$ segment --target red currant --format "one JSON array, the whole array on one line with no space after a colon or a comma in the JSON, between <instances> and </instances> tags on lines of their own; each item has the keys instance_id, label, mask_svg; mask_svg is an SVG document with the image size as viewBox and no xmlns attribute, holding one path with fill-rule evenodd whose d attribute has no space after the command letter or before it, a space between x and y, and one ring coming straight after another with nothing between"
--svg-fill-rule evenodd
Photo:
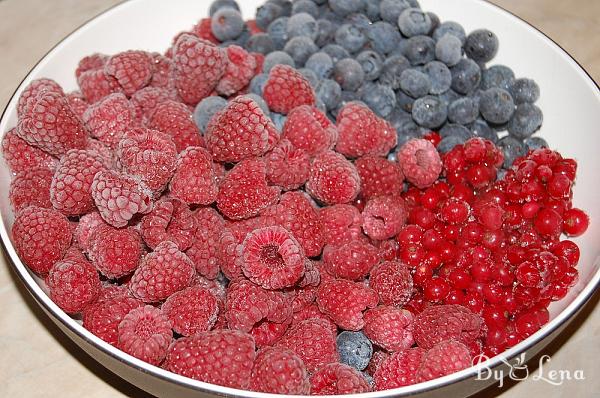
<instances>
[{"instance_id":1,"label":"red currant","mask_svg":"<svg viewBox=\"0 0 600 398\"><path fill-rule=\"evenodd\" d=\"M563 231L569 236L576 237L582 235L587 229L589 225L589 218L585 212L580 209L576 208L571 209L566 211L563 215Z\"/></svg>"}]
</instances>

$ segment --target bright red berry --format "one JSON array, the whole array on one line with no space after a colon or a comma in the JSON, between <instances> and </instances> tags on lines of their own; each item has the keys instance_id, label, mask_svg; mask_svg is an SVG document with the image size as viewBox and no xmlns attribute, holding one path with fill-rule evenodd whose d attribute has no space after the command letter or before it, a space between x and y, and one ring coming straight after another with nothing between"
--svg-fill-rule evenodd
<instances>
[{"instance_id":1,"label":"bright red berry","mask_svg":"<svg viewBox=\"0 0 600 398\"><path fill-rule=\"evenodd\" d=\"M269 76L264 88L263 96L267 104L272 111L283 114L287 114L295 108L302 105L315 105L315 94L307 79L295 69L287 65L276 65L270 72Z\"/></svg>"},{"instance_id":2,"label":"bright red berry","mask_svg":"<svg viewBox=\"0 0 600 398\"><path fill-rule=\"evenodd\" d=\"M457 372L471 366L471 355L468 348L459 341L450 340L439 343L430 349L423 357L421 365L417 373L417 381L421 382L433 379Z\"/></svg>"},{"instance_id":3,"label":"bright red berry","mask_svg":"<svg viewBox=\"0 0 600 398\"><path fill-rule=\"evenodd\" d=\"M413 333L412 332L413 314L406 310L393 307L380 306L367 311L364 316L365 324L363 331L369 339L380 347L391 352L401 351L410 348L414 343Z\"/></svg>"},{"instance_id":4,"label":"bright red berry","mask_svg":"<svg viewBox=\"0 0 600 398\"><path fill-rule=\"evenodd\" d=\"M111 279L119 278L129 274L135 270L138 266L143 253L142 241L137 231L132 228L122 228L118 229L103 223L101 223L92 229L89 236L86 251L92 263L102 274Z\"/></svg>"},{"instance_id":5,"label":"bright red berry","mask_svg":"<svg viewBox=\"0 0 600 398\"><path fill-rule=\"evenodd\" d=\"M290 111L283 127L282 137L288 139L295 148L299 148L305 150L310 156L314 156L323 151L333 148L337 141L338 135L337 130L330 120L319 110L315 106L301 105Z\"/></svg>"},{"instance_id":6,"label":"bright red berry","mask_svg":"<svg viewBox=\"0 0 600 398\"><path fill-rule=\"evenodd\" d=\"M471 342L479 337L483 326L483 319L478 315L473 313L468 309L459 305L438 305L428 307L422 312L416 315L414 322L414 336L415 340L420 347L428 349L440 342L453 339L467 343Z\"/></svg>"},{"instance_id":7,"label":"bright red berry","mask_svg":"<svg viewBox=\"0 0 600 398\"><path fill-rule=\"evenodd\" d=\"M360 178L353 164L340 154L332 151L325 151L315 157L311 165L309 178L306 187L307 191L316 199L329 205L347 203L355 199L359 192L360 188Z\"/></svg>"},{"instance_id":8,"label":"bright red berry","mask_svg":"<svg viewBox=\"0 0 600 398\"><path fill-rule=\"evenodd\" d=\"M217 316L219 309L218 300L207 288L197 285L185 289L175 293L168 298L161 307L161 310L169 320L174 331L179 334L185 336L190 336L202 332L210 330L217 320Z\"/></svg>"},{"instance_id":9,"label":"bright red berry","mask_svg":"<svg viewBox=\"0 0 600 398\"><path fill-rule=\"evenodd\" d=\"M191 110L184 104L180 102L172 100L167 100L158 104L155 108L147 124L148 128L157 130L170 136L176 146L178 153L191 146L205 147L204 140L197 126L193 120L193 116Z\"/></svg>"},{"instance_id":10,"label":"bright red berry","mask_svg":"<svg viewBox=\"0 0 600 398\"><path fill-rule=\"evenodd\" d=\"M352 330L357 331L363 328L364 324L363 313L366 309L375 307L379 301L376 292L361 283L340 279L325 280L321 283L317 291L317 303L322 312L329 316L339 327L345 330Z\"/></svg>"}]
</instances>

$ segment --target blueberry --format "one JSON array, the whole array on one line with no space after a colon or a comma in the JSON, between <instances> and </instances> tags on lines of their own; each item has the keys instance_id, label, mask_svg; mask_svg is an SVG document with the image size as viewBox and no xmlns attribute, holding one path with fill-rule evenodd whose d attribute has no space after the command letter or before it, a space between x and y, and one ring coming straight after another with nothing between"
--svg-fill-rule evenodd
<instances>
[{"instance_id":1,"label":"blueberry","mask_svg":"<svg viewBox=\"0 0 600 398\"><path fill-rule=\"evenodd\" d=\"M318 36L317 23L314 17L306 13L300 13L294 15L289 18L287 25L287 37L291 39L292 38L300 36L304 36L308 37L312 40L316 40Z\"/></svg>"},{"instance_id":2,"label":"blueberry","mask_svg":"<svg viewBox=\"0 0 600 398\"><path fill-rule=\"evenodd\" d=\"M447 66L441 62L437 61L433 61L428 63L423 67L423 71L427 74L431 83L431 88L429 93L436 95L444 93L449 90L451 86L452 78L451 73Z\"/></svg>"},{"instance_id":3,"label":"blueberry","mask_svg":"<svg viewBox=\"0 0 600 398\"><path fill-rule=\"evenodd\" d=\"M350 53L355 53L363 48L367 40L365 34L359 29L356 26L348 24L344 24L337 29L335 36L335 42L341 46L345 49Z\"/></svg>"},{"instance_id":4,"label":"blueberry","mask_svg":"<svg viewBox=\"0 0 600 398\"><path fill-rule=\"evenodd\" d=\"M356 27L364 33L366 33L370 28L372 24L368 17L362 13L354 13L349 15L344 19L344 23L352 25Z\"/></svg>"},{"instance_id":5,"label":"blueberry","mask_svg":"<svg viewBox=\"0 0 600 398\"><path fill-rule=\"evenodd\" d=\"M428 36L420 35L418 36L413 36L407 40L404 49L404 55L409 60L412 65L423 65L435 59L435 42Z\"/></svg>"},{"instance_id":6,"label":"blueberry","mask_svg":"<svg viewBox=\"0 0 600 398\"><path fill-rule=\"evenodd\" d=\"M212 3L209 10L209 14L211 17L219 10L223 8L232 8L239 11L239 6L235 0L216 0L212 2Z\"/></svg>"},{"instance_id":7,"label":"blueberry","mask_svg":"<svg viewBox=\"0 0 600 398\"><path fill-rule=\"evenodd\" d=\"M380 21L371 25L371 26L367 31L367 35L369 39L371 47L376 51L382 54L388 54L396 48L398 43L401 39L400 33L395 26L387 22Z\"/></svg>"},{"instance_id":8,"label":"blueberry","mask_svg":"<svg viewBox=\"0 0 600 398\"><path fill-rule=\"evenodd\" d=\"M364 7L366 0L329 0L329 5L332 10L337 14L344 17L350 14L360 12Z\"/></svg>"},{"instance_id":9,"label":"blueberry","mask_svg":"<svg viewBox=\"0 0 600 398\"><path fill-rule=\"evenodd\" d=\"M364 72L360 64L355 60L351 58L346 58L336 63L333 72L333 78L339 83L343 90L356 91L362 84L364 80Z\"/></svg>"},{"instance_id":10,"label":"blueberry","mask_svg":"<svg viewBox=\"0 0 600 398\"><path fill-rule=\"evenodd\" d=\"M527 138L534 134L541 126L543 121L543 115L541 110L536 105L528 103L524 103L517 106L513 115L508 124L508 131L510 135L518 139L522 139Z\"/></svg>"},{"instance_id":11,"label":"blueberry","mask_svg":"<svg viewBox=\"0 0 600 398\"><path fill-rule=\"evenodd\" d=\"M271 2L277 5L282 8L282 16L287 16L288 18L291 14L293 5L291 0L268 0L268 2Z\"/></svg>"},{"instance_id":12,"label":"blueberry","mask_svg":"<svg viewBox=\"0 0 600 398\"><path fill-rule=\"evenodd\" d=\"M468 57L479 63L484 63L489 61L494 58L498 51L499 43L497 36L489 30L485 29L478 29L468 35L465 45L465 52Z\"/></svg>"},{"instance_id":13,"label":"blueberry","mask_svg":"<svg viewBox=\"0 0 600 398\"><path fill-rule=\"evenodd\" d=\"M312 70L307 68L302 68L297 70L308 80L312 87L316 87L319 83L320 80L316 73Z\"/></svg>"},{"instance_id":14,"label":"blueberry","mask_svg":"<svg viewBox=\"0 0 600 398\"><path fill-rule=\"evenodd\" d=\"M383 20L393 24L397 24L398 19L402 12L408 8L411 8L411 4L406 0L383 0L380 4L380 15Z\"/></svg>"},{"instance_id":15,"label":"blueberry","mask_svg":"<svg viewBox=\"0 0 600 398\"><path fill-rule=\"evenodd\" d=\"M256 14L256 23L259 28L263 30L266 30L270 24L278 18L283 16L283 9L279 6L273 3L268 2L257 8Z\"/></svg>"},{"instance_id":16,"label":"blueberry","mask_svg":"<svg viewBox=\"0 0 600 398\"><path fill-rule=\"evenodd\" d=\"M448 106L454 101L460 98L462 98L462 96L455 91L451 89L450 89L439 95L440 100L442 100Z\"/></svg>"},{"instance_id":17,"label":"blueberry","mask_svg":"<svg viewBox=\"0 0 600 398\"><path fill-rule=\"evenodd\" d=\"M268 74L264 73L262 73L257 75L251 80L250 85L250 92L258 95L262 95L263 93L264 87L268 79Z\"/></svg>"},{"instance_id":18,"label":"blueberry","mask_svg":"<svg viewBox=\"0 0 600 398\"><path fill-rule=\"evenodd\" d=\"M289 17L280 17L271 22L267 28L267 32L271 38L274 44L275 50L282 50L284 47L288 39L287 29Z\"/></svg>"},{"instance_id":19,"label":"blueberry","mask_svg":"<svg viewBox=\"0 0 600 398\"><path fill-rule=\"evenodd\" d=\"M481 113L485 120L491 123L498 124L508 123L515 110L515 104L510 94L505 90L498 88L492 88L482 92L479 105Z\"/></svg>"},{"instance_id":20,"label":"blueberry","mask_svg":"<svg viewBox=\"0 0 600 398\"><path fill-rule=\"evenodd\" d=\"M282 131L284 126L287 119L285 115L273 112L272 114L271 112L271 118L277 130L280 132Z\"/></svg>"},{"instance_id":21,"label":"blueberry","mask_svg":"<svg viewBox=\"0 0 600 398\"><path fill-rule=\"evenodd\" d=\"M389 85L392 89L397 90L400 88L400 81L402 72L407 69L411 66L409 61L405 57L401 55L398 55L387 58L384 62L381 75L379 81L384 84Z\"/></svg>"},{"instance_id":22,"label":"blueberry","mask_svg":"<svg viewBox=\"0 0 600 398\"><path fill-rule=\"evenodd\" d=\"M199 102L194 111L193 116L195 122L199 130L203 133L206 131L208 123L215 113L219 111L224 108L227 104L227 100L221 97L217 96L211 96L205 98Z\"/></svg>"},{"instance_id":23,"label":"blueberry","mask_svg":"<svg viewBox=\"0 0 600 398\"><path fill-rule=\"evenodd\" d=\"M319 9L316 3L310 0L297 0L293 2L292 9L292 14L305 13L309 14L315 18L317 18L319 14Z\"/></svg>"},{"instance_id":24,"label":"blueberry","mask_svg":"<svg viewBox=\"0 0 600 398\"><path fill-rule=\"evenodd\" d=\"M513 71L509 67L502 65L494 65L482 71L482 75L481 88L484 90L494 87L500 88L509 91L511 85L514 80L515 76Z\"/></svg>"},{"instance_id":25,"label":"blueberry","mask_svg":"<svg viewBox=\"0 0 600 398\"><path fill-rule=\"evenodd\" d=\"M438 60L449 66L453 66L457 64L462 58L462 45L459 39L455 35L447 34L442 37L436 42L435 51L435 55Z\"/></svg>"},{"instance_id":26,"label":"blueberry","mask_svg":"<svg viewBox=\"0 0 600 398\"><path fill-rule=\"evenodd\" d=\"M334 122L339 112L343 107L349 103L354 102L360 102L358 98L358 94L356 92L350 91L342 91L341 100L336 108L333 110L331 112L334 117Z\"/></svg>"},{"instance_id":27,"label":"blueberry","mask_svg":"<svg viewBox=\"0 0 600 398\"><path fill-rule=\"evenodd\" d=\"M363 85L360 91L362 101L366 104L380 117L385 118L389 116L396 104L396 96L394 91L388 86L375 83L370 83Z\"/></svg>"},{"instance_id":28,"label":"blueberry","mask_svg":"<svg viewBox=\"0 0 600 398\"><path fill-rule=\"evenodd\" d=\"M338 26L329 20L325 19L317 19L317 33L318 31L317 37L315 40L315 44L320 47L322 47L333 41L335 36L335 32L337 31Z\"/></svg>"},{"instance_id":29,"label":"blueberry","mask_svg":"<svg viewBox=\"0 0 600 398\"><path fill-rule=\"evenodd\" d=\"M447 153L451 151L456 145L463 145L466 141L463 136L450 135L442 139L438 144L436 148L441 153Z\"/></svg>"},{"instance_id":30,"label":"blueberry","mask_svg":"<svg viewBox=\"0 0 600 398\"><path fill-rule=\"evenodd\" d=\"M509 90L516 104L530 103L534 103L538 100L540 95L540 91L539 87L535 81L531 79L524 78L520 78L513 81L511 85L509 86Z\"/></svg>"},{"instance_id":31,"label":"blueberry","mask_svg":"<svg viewBox=\"0 0 600 398\"><path fill-rule=\"evenodd\" d=\"M273 41L269 35L265 33L258 33L251 36L248 40L245 47L248 51L253 52L260 53L266 55L274 51L275 50Z\"/></svg>"},{"instance_id":32,"label":"blueberry","mask_svg":"<svg viewBox=\"0 0 600 398\"><path fill-rule=\"evenodd\" d=\"M211 24L211 28L214 35L219 41L226 41L235 39L241 35L246 25L239 11L233 8L228 7L224 7L215 12L215 13L212 17Z\"/></svg>"},{"instance_id":33,"label":"blueberry","mask_svg":"<svg viewBox=\"0 0 600 398\"><path fill-rule=\"evenodd\" d=\"M470 59L463 58L454 66L450 68L452 76L452 83L451 87L460 94L466 94L471 92L479 86L481 79L481 70L477 63Z\"/></svg>"},{"instance_id":34,"label":"blueberry","mask_svg":"<svg viewBox=\"0 0 600 398\"><path fill-rule=\"evenodd\" d=\"M350 366L360 371L365 369L369 364L373 351L372 342L361 332L342 331L337 337L337 349L340 356L340 362Z\"/></svg>"},{"instance_id":35,"label":"blueberry","mask_svg":"<svg viewBox=\"0 0 600 398\"><path fill-rule=\"evenodd\" d=\"M421 72L415 69L407 69L402 72L400 79L400 86L401 90L411 97L415 98L419 98L424 96L430 92L431 86L431 82L427 74Z\"/></svg>"},{"instance_id":36,"label":"blueberry","mask_svg":"<svg viewBox=\"0 0 600 398\"><path fill-rule=\"evenodd\" d=\"M464 28L459 23L452 21L445 21L438 26L434 31L432 36L435 41L439 41L444 35L449 34L456 36L460 40L462 45L464 45L466 41L466 34Z\"/></svg>"},{"instance_id":37,"label":"blueberry","mask_svg":"<svg viewBox=\"0 0 600 398\"><path fill-rule=\"evenodd\" d=\"M319 84L316 89L316 94L318 98L322 101L328 110L335 109L339 104L341 100L342 93L342 89L336 81L329 79L324 79Z\"/></svg>"},{"instance_id":38,"label":"blueberry","mask_svg":"<svg viewBox=\"0 0 600 398\"><path fill-rule=\"evenodd\" d=\"M448 118L451 122L463 125L466 125L474 122L479 114L479 107L478 103L469 97L463 97L451 103L448 108Z\"/></svg>"},{"instance_id":39,"label":"blueberry","mask_svg":"<svg viewBox=\"0 0 600 398\"><path fill-rule=\"evenodd\" d=\"M311 38L304 36L298 36L290 39L286 44L283 50L290 55L298 67L304 66L309 57L318 51L319 49L316 45Z\"/></svg>"},{"instance_id":40,"label":"blueberry","mask_svg":"<svg viewBox=\"0 0 600 398\"><path fill-rule=\"evenodd\" d=\"M548 148L549 146L545 139L541 138L542 137L534 136L536 137L531 137L526 139L524 142L526 146L527 146L529 150L534 150L542 148Z\"/></svg>"},{"instance_id":41,"label":"blueberry","mask_svg":"<svg viewBox=\"0 0 600 398\"><path fill-rule=\"evenodd\" d=\"M319 110L324 113L327 112L327 108L323 101L319 98L317 96L315 103L315 107Z\"/></svg>"},{"instance_id":42,"label":"blueberry","mask_svg":"<svg viewBox=\"0 0 600 398\"><path fill-rule=\"evenodd\" d=\"M244 96L251 99L257 103L265 115L269 116L270 114L270 110L267 104L263 98L259 95L252 93L248 94L245 94Z\"/></svg>"},{"instance_id":43,"label":"blueberry","mask_svg":"<svg viewBox=\"0 0 600 398\"><path fill-rule=\"evenodd\" d=\"M451 123L447 123L445 126L440 129L439 133L442 138L445 138L451 136L460 137L463 141L463 142L473 137L473 135L469 129L464 126L456 124Z\"/></svg>"},{"instance_id":44,"label":"blueberry","mask_svg":"<svg viewBox=\"0 0 600 398\"><path fill-rule=\"evenodd\" d=\"M321 49L321 50L326 53L331 57L334 64L335 64L342 60L346 58L350 58L350 54L342 47L336 44L329 44L325 46Z\"/></svg>"},{"instance_id":45,"label":"blueberry","mask_svg":"<svg viewBox=\"0 0 600 398\"><path fill-rule=\"evenodd\" d=\"M474 136L489 140L495 143L498 141L498 134L491 128L489 126L486 121L481 119L477 119L471 124L470 128L471 132Z\"/></svg>"},{"instance_id":46,"label":"blueberry","mask_svg":"<svg viewBox=\"0 0 600 398\"><path fill-rule=\"evenodd\" d=\"M401 147L405 143L411 139L418 138L422 137L426 130L419 126L411 119L406 119L397 126L397 147Z\"/></svg>"},{"instance_id":47,"label":"blueberry","mask_svg":"<svg viewBox=\"0 0 600 398\"><path fill-rule=\"evenodd\" d=\"M431 25L430 30L431 31L427 32L427 35L432 36L433 33L437 27L439 27L441 21L438 15L432 12L427 12L428 15L431 21Z\"/></svg>"},{"instance_id":48,"label":"blueberry","mask_svg":"<svg viewBox=\"0 0 600 398\"><path fill-rule=\"evenodd\" d=\"M407 37L411 37L421 35L427 35L430 31L432 23L430 16L425 12L416 8L410 8L403 11L400 15L398 21L398 26L403 35Z\"/></svg>"},{"instance_id":49,"label":"blueberry","mask_svg":"<svg viewBox=\"0 0 600 398\"><path fill-rule=\"evenodd\" d=\"M327 78L331 75L333 68L333 62L331 58L327 53L320 51L312 54L306 62L305 67L314 71L319 78L319 79L323 79Z\"/></svg>"},{"instance_id":50,"label":"blueberry","mask_svg":"<svg viewBox=\"0 0 600 398\"><path fill-rule=\"evenodd\" d=\"M269 73L274 66L280 64L287 65L295 67L295 63L291 56L285 52L281 51L274 51L266 56L263 65L263 73Z\"/></svg>"},{"instance_id":51,"label":"blueberry","mask_svg":"<svg viewBox=\"0 0 600 398\"><path fill-rule=\"evenodd\" d=\"M413 107L415 100L416 99L406 94L401 90L398 90L396 93L397 107L408 113L412 113Z\"/></svg>"},{"instance_id":52,"label":"blueberry","mask_svg":"<svg viewBox=\"0 0 600 398\"><path fill-rule=\"evenodd\" d=\"M421 126L430 129L436 129L443 125L447 118L447 105L437 97L433 96L426 96L415 100L412 111L412 116L415 122Z\"/></svg>"},{"instance_id":53,"label":"blueberry","mask_svg":"<svg viewBox=\"0 0 600 398\"><path fill-rule=\"evenodd\" d=\"M392 125L396 130L404 124L408 120L412 120L411 112L407 112L399 106L397 104L396 106L387 118L387 119Z\"/></svg>"},{"instance_id":54,"label":"blueberry","mask_svg":"<svg viewBox=\"0 0 600 398\"><path fill-rule=\"evenodd\" d=\"M380 9L380 4L382 0L368 0L366 3L365 15L373 22L375 22L381 20Z\"/></svg>"},{"instance_id":55,"label":"blueberry","mask_svg":"<svg viewBox=\"0 0 600 398\"><path fill-rule=\"evenodd\" d=\"M356 60L360 63L365 74L365 80L372 81L378 79L381 74L382 70L383 62L383 58L376 51L366 50L357 55Z\"/></svg>"},{"instance_id":56,"label":"blueberry","mask_svg":"<svg viewBox=\"0 0 600 398\"><path fill-rule=\"evenodd\" d=\"M506 136L498 141L496 145L503 151L504 157L504 162L503 167L507 169L511 167L515 159L524 156L527 152L527 148L525 144L511 136Z\"/></svg>"}]
</instances>

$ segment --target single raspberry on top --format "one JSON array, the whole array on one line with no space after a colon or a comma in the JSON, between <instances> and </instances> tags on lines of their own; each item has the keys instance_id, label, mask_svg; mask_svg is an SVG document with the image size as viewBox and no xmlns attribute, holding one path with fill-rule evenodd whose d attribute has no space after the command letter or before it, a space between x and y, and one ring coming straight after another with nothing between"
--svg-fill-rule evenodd
<instances>
[{"instance_id":1,"label":"single raspberry on top","mask_svg":"<svg viewBox=\"0 0 600 398\"><path fill-rule=\"evenodd\" d=\"M191 146L204 147L204 140L198 128L193 120L193 115L191 110L184 104L175 100L167 100L158 104L154 109L147 123L146 127L157 130L170 136L176 146L178 153Z\"/></svg>"},{"instance_id":2,"label":"single raspberry on top","mask_svg":"<svg viewBox=\"0 0 600 398\"><path fill-rule=\"evenodd\" d=\"M90 132L91 136L110 146L111 148L115 148L128 130L136 126L135 111L134 107L124 94L120 93L114 93L105 97L88 107L81 118Z\"/></svg>"},{"instance_id":3,"label":"single raspberry on top","mask_svg":"<svg viewBox=\"0 0 600 398\"><path fill-rule=\"evenodd\" d=\"M405 225L408 215L408 211L403 199L398 195L392 196L380 196L370 199L367 203L362 213L363 219L363 229L370 238L376 240L385 240L393 237L398 234Z\"/></svg>"},{"instance_id":4,"label":"single raspberry on top","mask_svg":"<svg viewBox=\"0 0 600 398\"><path fill-rule=\"evenodd\" d=\"M111 279L119 278L129 274L135 270L138 266L143 253L142 241L137 231L132 228L115 228L102 222L92 229L88 242L87 248L85 249L93 265L105 276Z\"/></svg>"},{"instance_id":5,"label":"single raspberry on top","mask_svg":"<svg viewBox=\"0 0 600 398\"><path fill-rule=\"evenodd\" d=\"M376 293L362 283L339 279L331 279L320 284L317 293L317 302L321 311L330 317L341 329L357 331L364 327L363 311L376 306L378 302L378 298Z\"/></svg>"},{"instance_id":6,"label":"single raspberry on top","mask_svg":"<svg viewBox=\"0 0 600 398\"><path fill-rule=\"evenodd\" d=\"M86 100L91 104L92 104L113 93L122 92L122 89L117 80L112 76L107 75L102 68L97 69L91 69L83 72L76 78L81 92Z\"/></svg>"},{"instance_id":7,"label":"single raspberry on top","mask_svg":"<svg viewBox=\"0 0 600 398\"><path fill-rule=\"evenodd\" d=\"M306 190L316 199L326 204L332 205L337 204L348 203L356 198L360 190L361 183L360 178L353 164L342 155L333 151L328 150L320 153L313 159L310 170L309 178L306 184Z\"/></svg>"},{"instance_id":8,"label":"single raspberry on top","mask_svg":"<svg viewBox=\"0 0 600 398\"><path fill-rule=\"evenodd\" d=\"M337 142L338 134L337 130L330 120L319 110L315 106L303 105L297 107L290 111L283 127L282 137L287 139L297 148L305 150L310 156L314 156L323 151L333 148Z\"/></svg>"},{"instance_id":9,"label":"single raspberry on top","mask_svg":"<svg viewBox=\"0 0 600 398\"><path fill-rule=\"evenodd\" d=\"M41 149L31 145L18 136L15 127L6 132L1 142L2 157L8 166L11 172L15 175L20 172L26 171L32 168L43 167L53 170L56 166L57 160L49 154Z\"/></svg>"},{"instance_id":10,"label":"single raspberry on top","mask_svg":"<svg viewBox=\"0 0 600 398\"><path fill-rule=\"evenodd\" d=\"M220 262L218 257L219 243L220 237L225 225L223 218L216 210L210 207L201 208L194 212L197 227L193 237L191 247L185 252L194 264L198 274L210 279L215 279L220 271Z\"/></svg>"},{"instance_id":11,"label":"single raspberry on top","mask_svg":"<svg viewBox=\"0 0 600 398\"><path fill-rule=\"evenodd\" d=\"M78 260L66 260L58 262L52 267L46 279L46 283L50 292L50 297L61 309L70 314L82 312L86 307L95 301L99 294L101 287L100 279L96 270L89 262L84 259Z\"/></svg>"},{"instance_id":12,"label":"single raspberry on top","mask_svg":"<svg viewBox=\"0 0 600 398\"><path fill-rule=\"evenodd\" d=\"M141 235L148 246L153 249L162 242L166 241L170 241L174 243L183 251L190 247L197 227L196 220L187 204L177 199L171 198L163 198L156 202L152 211L143 217L140 224Z\"/></svg>"},{"instance_id":13,"label":"single raspberry on top","mask_svg":"<svg viewBox=\"0 0 600 398\"><path fill-rule=\"evenodd\" d=\"M382 304L401 307L409 301L413 294L413 282L410 270L407 266L399 262L393 261L387 261L378 265L371 271L369 281L369 286L376 291Z\"/></svg>"},{"instance_id":14,"label":"single raspberry on top","mask_svg":"<svg viewBox=\"0 0 600 398\"><path fill-rule=\"evenodd\" d=\"M412 323L414 318L412 313L406 310L393 307L381 306L367 311L364 316L365 321L365 325L363 330L366 336L374 343L386 350L392 352L401 351L410 348L414 342L412 331L413 327Z\"/></svg>"},{"instance_id":15,"label":"single raspberry on top","mask_svg":"<svg viewBox=\"0 0 600 398\"><path fill-rule=\"evenodd\" d=\"M152 58L146 51L133 50L129 50L111 56L106 62L104 66L104 70L107 75L114 77L122 88L124 93L129 97L142 88L149 84L154 71Z\"/></svg>"},{"instance_id":16,"label":"single raspberry on top","mask_svg":"<svg viewBox=\"0 0 600 398\"><path fill-rule=\"evenodd\" d=\"M46 208L52 208L52 204L50 198L50 190L52 179L54 174L52 170L46 167L34 167L18 173L10 182L9 197L12 209L16 213L20 210L30 206L36 206Z\"/></svg>"},{"instance_id":17,"label":"single raspberry on top","mask_svg":"<svg viewBox=\"0 0 600 398\"><path fill-rule=\"evenodd\" d=\"M314 105L316 100L314 91L306 78L291 66L285 65L276 65L270 72L269 76L264 88L264 98L271 110L278 113L287 114L295 108L302 105Z\"/></svg>"},{"instance_id":18,"label":"single raspberry on top","mask_svg":"<svg viewBox=\"0 0 600 398\"><path fill-rule=\"evenodd\" d=\"M291 190L300 188L307 180L309 175L310 159L308 154L302 149L296 148L286 139L282 139L272 151L265 155L265 160L267 168L267 178L270 183L281 187L285 190Z\"/></svg>"},{"instance_id":19,"label":"single raspberry on top","mask_svg":"<svg viewBox=\"0 0 600 398\"><path fill-rule=\"evenodd\" d=\"M403 186L404 176L398 164L390 161L385 158L374 156L365 156L355 160L355 165L362 182L361 197L368 200L376 196L395 195L399 195L403 190Z\"/></svg>"},{"instance_id":20,"label":"single raspberry on top","mask_svg":"<svg viewBox=\"0 0 600 398\"><path fill-rule=\"evenodd\" d=\"M311 394L316 395L329 395L356 394L368 392L371 390L369 383L357 370L347 365L338 363L333 363L324 366L312 375L310 379L311 389Z\"/></svg>"},{"instance_id":21,"label":"single raspberry on top","mask_svg":"<svg viewBox=\"0 0 600 398\"><path fill-rule=\"evenodd\" d=\"M188 147L177 156L175 167L175 172L170 182L169 188L171 197L179 199L188 204L192 204L209 205L215 201L218 192L216 171L211 156L204 148L198 147Z\"/></svg>"},{"instance_id":22,"label":"single raspberry on top","mask_svg":"<svg viewBox=\"0 0 600 398\"><path fill-rule=\"evenodd\" d=\"M433 184L438 178L442 170L442 162L436 148L428 141L424 139L412 139L403 145L399 150L397 154L398 161L407 180L418 188L423 189Z\"/></svg>"},{"instance_id":23,"label":"single raspberry on top","mask_svg":"<svg viewBox=\"0 0 600 398\"><path fill-rule=\"evenodd\" d=\"M224 51L228 60L225 72L215 89L220 95L229 96L238 92L249 84L255 74L256 65L256 61L253 55L249 53L241 47L234 45L228 45Z\"/></svg>"},{"instance_id":24,"label":"single raspberry on top","mask_svg":"<svg viewBox=\"0 0 600 398\"><path fill-rule=\"evenodd\" d=\"M47 92L54 92L60 95L64 95L64 92L61 86L54 80L46 78L40 78L32 81L24 88L20 95L17 105L17 114L20 119L30 111L37 101L38 95Z\"/></svg>"},{"instance_id":25,"label":"single raspberry on top","mask_svg":"<svg viewBox=\"0 0 600 398\"><path fill-rule=\"evenodd\" d=\"M325 236L327 245L340 246L346 243L363 237L362 228L362 216L360 212L355 206L348 204L339 204L336 205L324 207L319 210L319 218L323 231L329 231Z\"/></svg>"},{"instance_id":26,"label":"single raspberry on top","mask_svg":"<svg viewBox=\"0 0 600 398\"><path fill-rule=\"evenodd\" d=\"M324 250L323 257L324 266L328 273L336 277L354 280L360 280L365 277L376 264L380 261L379 250L368 242L363 240L356 239L339 246L326 246Z\"/></svg>"},{"instance_id":27,"label":"single raspberry on top","mask_svg":"<svg viewBox=\"0 0 600 398\"><path fill-rule=\"evenodd\" d=\"M252 378L249 388L254 391L276 394L301 395L308 395L310 391L310 385L308 373L302 360L290 350L279 348L267 348L258 352L252 372Z\"/></svg>"},{"instance_id":28,"label":"single raspberry on top","mask_svg":"<svg viewBox=\"0 0 600 398\"><path fill-rule=\"evenodd\" d=\"M85 252L89 249L90 239L98 226L103 225L108 225L97 211L89 213L80 217L76 227L74 231L74 241L81 250Z\"/></svg>"},{"instance_id":29,"label":"single raspberry on top","mask_svg":"<svg viewBox=\"0 0 600 398\"><path fill-rule=\"evenodd\" d=\"M441 342L434 346L424 355L416 376L418 382L423 382L454 373L464 369L472 365L471 356L468 348L460 342L452 340Z\"/></svg>"},{"instance_id":30,"label":"single raspberry on top","mask_svg":"<svg viewBox=\"0 0 600 398\"><path fill-rule=\"evenodd\" d=\"M185 289L175 293L168 298L162 306L161 310L171 322L173 330L177 333L184 336L190 336L201 332L210 330L216 321L219 310L218 300L208 289L197 285Z\"/></svg>"}]
</instances>

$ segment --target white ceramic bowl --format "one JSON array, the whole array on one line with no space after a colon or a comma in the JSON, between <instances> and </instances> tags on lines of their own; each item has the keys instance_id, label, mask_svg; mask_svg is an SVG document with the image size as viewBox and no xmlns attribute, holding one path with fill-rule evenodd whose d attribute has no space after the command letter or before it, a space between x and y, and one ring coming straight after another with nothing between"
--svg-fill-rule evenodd
<instances>
[{"instance_id":1,"label":"white ceramic bowl","mask_svg":"<svg viewBox=\"0 0 600 398\"><path fill-rule=\"evenodd\" d=\"M575 61L552 41L523 21L493 5L480 0L420 0L423 8L437 13L441 19L459 21L467 31L482 27L492 29L500 39L500 50L494 62L510 65L517 75L535 79L541 88L541 98L538 104L544 113L544 124L540 134L564 154L579 160L579 170L574 202L589 213L592 223L587 233L576 242L581 246L580 280L566 298L550 306L551 321L528 339L484 364L490 368L505 367L504 362L513 360L524 352L530 359L561 331L596 291L600 280L600 184L596 183L600 169L600 157L596 154L600 146L600 135L595 133L600 125L600 91L593 81ZM44 77L53 78L67 90L76 89L74 71L79 59L93 52L110 54L129 49L164 51L175 34L190 27L206 14L211 0L133 0L117 6L91 20L62 41L40 61L16 90L0 121L0 135L16 124L16 105L21 90L33 79ZM84 350L106 367L133 384L155 395L185 397L208 395L263 397L267 394L232 389L192 380L148 364L124 353L96 337L67 315L48 298L39 279L28 271L15 252L9 234L13 219L7 195L10 177L7 167L0 167L0 234L3 245L19 278L38 303L53 321ZM398 389L364 394L364 397L383 397L409 395L434 396L467 396L493 383L475 380L476 368L470 368L439 379ZM251 17L262 0L244 0L239 2L246 17Z\"/></svg>"}]
</instances>

